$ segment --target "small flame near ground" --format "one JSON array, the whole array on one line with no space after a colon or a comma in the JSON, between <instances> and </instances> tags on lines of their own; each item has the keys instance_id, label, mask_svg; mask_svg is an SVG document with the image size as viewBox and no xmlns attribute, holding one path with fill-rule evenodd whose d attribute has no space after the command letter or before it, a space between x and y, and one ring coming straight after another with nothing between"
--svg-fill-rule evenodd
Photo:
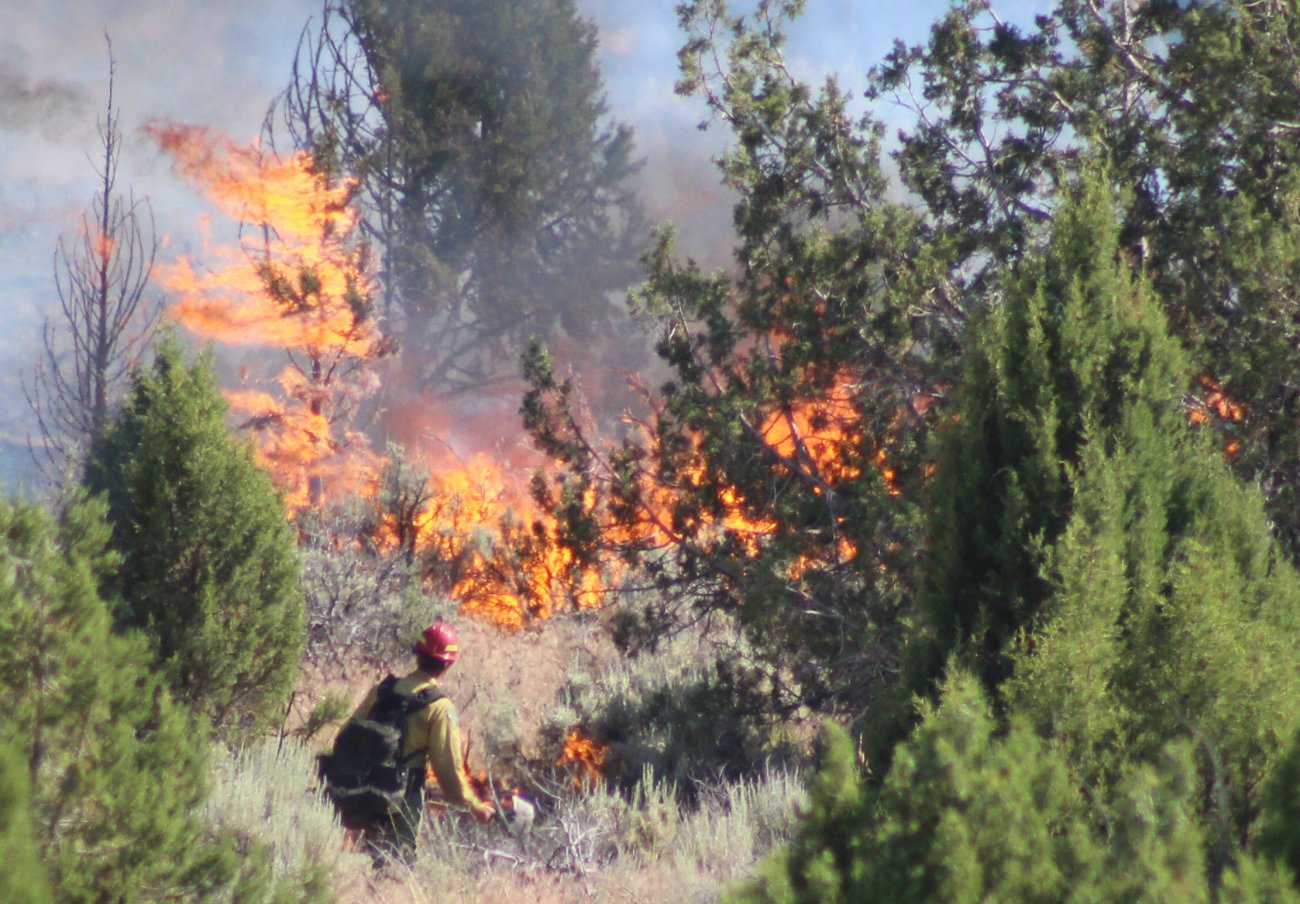
<instances>
[{"instance_id":1,"label":"small flame near ground","mask_svg":"<svg viewBox=\"0 0 1300 904\"><path fill-rule=\"evenodd\" d=\"M567 736L561 753L555 762L556 767L568 767L572 771L575 785L589 784L593 785L603 780L603 768L609 752L609 745L598 743L578 729L573 729Z\"/></svg>"}]
</instances>

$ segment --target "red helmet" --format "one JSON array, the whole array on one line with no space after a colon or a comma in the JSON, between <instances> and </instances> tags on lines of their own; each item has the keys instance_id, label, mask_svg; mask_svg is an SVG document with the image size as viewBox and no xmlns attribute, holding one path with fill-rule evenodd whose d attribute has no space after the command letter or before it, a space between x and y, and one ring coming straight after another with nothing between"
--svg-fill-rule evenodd
<instances>
[{"instance_id":1,"label":"red helmet","mask_svg":"<svg viewBox=\"0 0 1300 904\"><path fill-rule=\"evenodd\" d=\"M450 663L455 661L458 657L459 646L457 633L451 625L444 622L436 622L425 629L414 646L414 651L444 662Z\"/></svg>"}]
</instances>

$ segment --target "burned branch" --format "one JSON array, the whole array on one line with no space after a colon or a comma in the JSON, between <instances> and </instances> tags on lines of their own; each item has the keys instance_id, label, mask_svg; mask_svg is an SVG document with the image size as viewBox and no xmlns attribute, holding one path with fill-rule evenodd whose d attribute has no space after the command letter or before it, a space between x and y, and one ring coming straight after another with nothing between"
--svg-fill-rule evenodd
<instances>
[{"instance_id":1,"label":"burned branch","mask_svg":"<svg viewBox=\"0 0 1300 904\"><path fill-rule=\"evenodd\" d=\"M29 378L23 381L24 394L37 419L39 435L28 440L35 463L47 478L54 480L86 454L90 444L108 422L112 408L123 392L130 370L148 345L161 313L161 305L150 303L145 296L159 245L148 199L137 199L129 189L123 194L116 185L122 140L114 94L115 58L106 34L109 60L108 94L104 117L97 122L103 154L96 166L98 190L75 235L60 237L54 256L54 277L60 312L44 320L40 354Z\"/></svg>"}]
</instances>

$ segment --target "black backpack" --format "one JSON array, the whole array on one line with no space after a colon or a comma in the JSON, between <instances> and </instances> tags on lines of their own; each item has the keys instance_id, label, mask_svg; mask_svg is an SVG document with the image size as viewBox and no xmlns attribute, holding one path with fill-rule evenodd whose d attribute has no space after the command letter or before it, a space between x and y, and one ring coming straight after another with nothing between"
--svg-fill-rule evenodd
<instances>
[{"instance_id":1,"label":"black backpack","mask_svg":"<svg viewBox=\"0 0 1300 904\"><path fill-rule=\"evenodd\" d=\"M319 769L326 793L334 802L346 828L363 828L389 820L398 813L408 792L418 783L422 783L424 751L417 751L408 758L402 757L407 716L446 696L438 688L429 688L415 695L404 695L395 691L396 676L390 675L377 687L377 699L366 718L348 721L336 738L332 752L319 757Z\"/></svg>"}]
</instances>

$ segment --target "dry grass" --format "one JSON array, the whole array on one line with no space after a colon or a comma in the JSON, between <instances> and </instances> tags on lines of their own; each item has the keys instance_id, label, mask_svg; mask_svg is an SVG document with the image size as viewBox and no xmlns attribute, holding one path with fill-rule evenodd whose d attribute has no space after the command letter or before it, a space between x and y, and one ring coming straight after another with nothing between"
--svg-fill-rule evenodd
<instances>
[{"instance_id":1,"label":"dry grass","mask_svg":"<svg viewBox=\"0 0 1300 904\"><path fill-rule=\"evenodd\" d=\"M316 870L338 879L356 871L365 859L347 852L344 835L332 807L314 788L314 758L309 750L291 740L283 744L271 738L235 752L217 751L212 766L212 788L204 812L205 821L217 831L233 834L237 838L254 839L269 847L273 874L277 880L292 882Z\"/></svg>"},{"instance_id":2,"label":"dry grass","mask_svg":"<svg viewBox=\"0 0 1300 904\"><path fill-rule=\"evenodd\" d=\"M572 795L522 845L500 828L483 828L458 819L433 820L426 828L418 861L413 867L391 867L380 872L355 870L337 885L340 904L433 904L450 900L504 904L545 904L579 900L598 902L714 902L728 886L747 875L764 855L788 836L804 796L800 781L787 773L773 773L745 782L716 787L701 796L701 806L690 812L678 812L667 789L645 789L633 802L601 791Z\"/></svg>"},{"instance_id":3,"label":"dry grass","mask_svg":"<svg viewBox=\"0 0 1300 904\"><path fill-rule=\"evenodd\" d=\"M580 900L601 902L712 901L789 834L802 792L799 781L784 771L754 776L743 782L693 787L694 808L679 809L677 793L646 773L629 795L574 786L550 766L543 738L572 694L572 683L600 675L611 680L630 667L619 657L597 615L583 614L557 617L537 631L509 632L469 619L456 619L463 655L443 681L461 713L462 730L471 743L471 767L521 776L540 804L537 824L523 844L499 824L481 828L460 814L440 813L426 821L418 862L410 868L392 866L375 873L364 856L342 854L334 868L334 888L341 904L427 904L450 900L540 904ZM285 726L289 731L300 727L316 704L331 693L347 701L349 712L386 671L402 673L412 665L408 655L382 666L305 670ZM331 724L310 743L316 750L327 745L339 726Z\"/></svg>"},{"instance_id":4,"label":"dry grass","mask_svg":"<svg viewBox=\"0 0 1300 904\"><path fill-rule=\"evenodd\" d=\"M487 768L499 761L537 758L539 733L576 661L600 671L618 656L595 616L581 614L557 618L540 629L512 632L472 619L454 620L461 639L461 658L441 682L459 710L462 731L472 747L471 760L478 768ZM284 726L289 733L300 731L315 706L330 694L346 700L349 714L388 671L401 675L414 666L411 655L402 653L383 665L355 664L342 669L321 665L305 665ZM327 726L310 744L317 749L328 745L340 725Z\"/></svg>"},{"instance_id":5,"label":"dry grass","mask_svg":"<svg viewBox=\"0 0 1300 904\"><path fill-rule=\"evenodd\" d=\"M556 805L523 845L503 832L442 823L429 828L418 865L398 883L415 903L454 899L512 904L552 901L714 901L729 884L747 875L757 862L790 834L803 793L800 781L787 773L774 773L736 784L716 786L700 797L700 806L688 812L678 811L671 789L644 784L630 800L601 790L572 795Z\"/></svg>"}]
</instances>

